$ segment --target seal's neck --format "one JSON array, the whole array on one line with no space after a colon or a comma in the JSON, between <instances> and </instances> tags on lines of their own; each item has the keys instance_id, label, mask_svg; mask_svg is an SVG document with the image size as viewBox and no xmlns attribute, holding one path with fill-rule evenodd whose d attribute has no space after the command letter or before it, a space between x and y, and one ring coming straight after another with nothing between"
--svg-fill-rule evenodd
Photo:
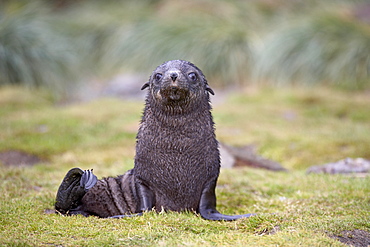
<instances>
[{"instance_id":1,"label":"seal's neck","mask_svg":"<svg viewBox=\"0 0 370 247\"><path fill-rule=\"evenodd\" d=\"M144 115L148 115L146 119L150 119L152 117L159 121L162 125L176 127L196 121L204 118L206 122L212 121L211 110L211 106L208 98L200 101L195 102L194 100L174 102L166 102L166 104L161 103L157 101L150 97L147 97L146 103L144 111Z\"/></svg>"}]
</instances>

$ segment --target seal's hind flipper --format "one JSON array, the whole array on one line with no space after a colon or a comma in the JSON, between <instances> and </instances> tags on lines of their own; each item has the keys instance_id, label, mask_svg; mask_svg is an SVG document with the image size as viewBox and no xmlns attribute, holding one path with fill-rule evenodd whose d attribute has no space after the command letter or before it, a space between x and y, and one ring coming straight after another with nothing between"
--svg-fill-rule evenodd
<instances>
[{"instance_id":1,"label":"seal's hind flipper","mask_svg":"<svg viewBox=\"0 0 370 247\"><path fill-rule=\"evenodd\" d=\"M93 187L97 181L96 176L90 170L84 171L79 168L73 168L67 173L62 182L58 190L56 198L55 209L59 212L63 214L68 214L69 210L76 208L79 204L81 199L89 189Z\"/></svg>"}]
</instances>

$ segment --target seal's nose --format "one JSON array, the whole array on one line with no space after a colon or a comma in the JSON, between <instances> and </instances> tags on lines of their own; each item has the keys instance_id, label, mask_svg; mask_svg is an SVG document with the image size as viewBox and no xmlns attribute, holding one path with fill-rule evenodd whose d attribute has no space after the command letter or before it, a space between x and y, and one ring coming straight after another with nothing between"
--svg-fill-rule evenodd
<instances>
[{"instance_id":1,"label":"seal's nose","mask_svg":"<svg viewBox=\"0 0 370 247\"><path fill-rule=\"evenodd\" d=\"M171 71L170 76L173 82L178 78L178 73L176 72L172 72Z\"/></svg>"}]
</instances>

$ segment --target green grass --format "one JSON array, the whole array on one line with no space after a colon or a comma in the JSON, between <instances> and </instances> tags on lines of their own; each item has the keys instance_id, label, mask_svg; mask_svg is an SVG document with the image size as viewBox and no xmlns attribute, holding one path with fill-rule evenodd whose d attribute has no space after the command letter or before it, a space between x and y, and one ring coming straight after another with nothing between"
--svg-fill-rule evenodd
<instances>
[{"instance_id":1,"label":"green grass","mask_svg":"<svg viewBox=\"0 0 370 247\"><path fill-rule=\"evenodd\" d=\"M86 169L93 168L99 178L121 174L133 166L135 138L144 102L124 101L116 99L102 99L92 102L61 106L55 105L47 93L35 90L31 91L12 87L0 88L0 151L18 149L42 156L47 162L30 167L7 167L0 164L0 245L11 246L124 246L289 246L345 246L339 242L328 237L327 233L339 233L343 230L360 229L370 231L370 177L362 178L340 175L306 175L305 170L309 166L351 157L362 157L370 159L370 118L369 109L370 99L367 92L344 92L322 88L297 88L293 89L271 88L252 88L232 94L214 104L214 114L218 139L228 144L239 145L254 143L261 154L282 163L290 171L286 174L247 168L222 170L217 189L219 211L227 214L258 213L256 217L230 222L214 222L204 220L192 213L158 213L150 212L140 217L119 220L77 217L65 217L54 214L45 214L44 210L53 208L57 188L68 169L75 167ZM268 234L274 229L278 229L276 234Z\"/></svg>"},{"instance_id":2,"label":"green grass","mask_svg":"<svg viewBox=\"0 0 370 247\"><path fill-rule=\"evenodd\" d=\"M231 96L228 103L214 108L219 139L230 144L241 145L248 143L256 143L261 153L280 162L288 169L294 168L303 169L311 165L325 163L341 159L345 157L370 157L369 130L370 117L368 93L343 93L316 87L309 88L286 90L267 89L263 91L252 92Z\"/></svg>"}]
</instances>

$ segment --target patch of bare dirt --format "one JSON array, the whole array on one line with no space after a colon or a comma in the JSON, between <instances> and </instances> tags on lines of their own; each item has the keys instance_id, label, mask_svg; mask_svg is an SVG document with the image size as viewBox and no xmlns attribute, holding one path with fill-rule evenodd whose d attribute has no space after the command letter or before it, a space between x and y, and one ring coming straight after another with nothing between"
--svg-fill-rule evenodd
<instances>
[{"instance_id":1,"label":"patch of bare dirt","mask_svg":"<svg viewBox=\"0 0 370 247\"><path fill-rule=\"evenodd\" d=\"M341 242L346 244L350 246L363 247L365 247L370 246L370 232L369 232L362 230L350 230L352 231L347 230L349 231L344 231L339 235L333 235L329 237L339 240Z\"/></svg>"},{"instance_id":2,"label":"patch of bare dirt","mask_svg":"<svg viewBox=\"0 0 370 247\"><path fill-rule=\"evenodd\" d=\"M6 151L0 152L0 163L2 163L7 166L31 166L35 164L43 162L42 161L42 159L36 156L22 151L14 150L10 150Z\"/></svg>"}]
</instances>

